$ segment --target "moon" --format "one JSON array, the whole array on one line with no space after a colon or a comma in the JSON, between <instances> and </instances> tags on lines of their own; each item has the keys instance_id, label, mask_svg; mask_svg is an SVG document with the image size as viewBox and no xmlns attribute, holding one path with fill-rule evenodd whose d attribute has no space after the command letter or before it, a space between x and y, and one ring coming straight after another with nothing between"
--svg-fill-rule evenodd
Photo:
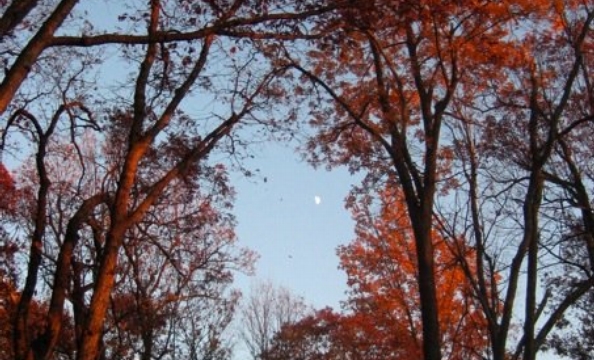
<instances>
[{"instance_id":1,"label":"moon","mask_svg":"<svg viewBox=\"0 0 594 360\"><path fill-rule=\"evenodd\" d=\"M315 196L314 197L314 201L316 205L319 205L321 202L321 197L317 195Z\"/></svg>"}]
</instances>

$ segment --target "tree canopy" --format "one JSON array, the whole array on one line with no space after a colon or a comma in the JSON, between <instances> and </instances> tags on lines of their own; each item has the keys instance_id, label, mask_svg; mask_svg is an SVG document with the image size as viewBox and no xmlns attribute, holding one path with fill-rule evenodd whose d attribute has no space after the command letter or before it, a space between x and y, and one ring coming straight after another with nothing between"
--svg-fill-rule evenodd
<instances>
[{"instance_id":1,"label":"tree canopy","mask_svg":"<svg viewBox=\"0 0 594 360\"><path fill-rule=\"evenodd\" d=\"M355 239L337 250L351 289L340 313L327 309L281 321L255 357L316 359L413 357L428 360L477 358L535 360L539 351L550 350L577 358L592 358L592 340L574 341L591 331L594 267L593 155L594 86L592 82L594 4L576 0L523 1L299 0L157 0L144 1L0 0L0 63L4 70L0 85L0 318L11 323L0 331L1 357L19 359L101 359L139 356L143 359L230 358L231 348L224 335L241 296L231 289L234 271L251 272L255 254L236 245L230 163L247 174L243 160L253 155L251 143L293 138L298 128L309 136L299 149L314 166L345 167L364 178L346 199L356 222Z\"/></svg>"}]
</instances>

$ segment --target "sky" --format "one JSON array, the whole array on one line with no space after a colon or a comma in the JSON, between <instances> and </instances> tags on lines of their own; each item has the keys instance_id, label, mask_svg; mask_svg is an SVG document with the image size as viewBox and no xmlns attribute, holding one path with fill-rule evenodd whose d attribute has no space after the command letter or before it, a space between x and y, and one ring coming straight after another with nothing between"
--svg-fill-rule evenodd
<instances>
[{"instance_id":1,"label":"sky","mask_svg":"<svg viewBox=\"0 0 594 360\"><path fill-rule=\"evenodd\" d=\"M231 182L237 192L234 212L238 222L236 230L239 246L247 247L259 254L254 274L250 276L236 274L234 285L246 296L250 296L250 288L257 282L268 282L288 289L294 294L302 297L307 305L317 309L330 306L338 310L341 301L346 299L346 274L338 268L337 246L348 243L354 237L354 223L344 205L344 200L352 185L358 183L358 176L351 175L343 168L331 170L315 169L304 161L294 150L295 146L278 142L269 142L251 150L254 157L245 164L249 169L259 169L257 177L248 178L237 172L231 174ZM246 360L250 355L238 336L242 326L238 317L229 335L234 343L233 360ZM315 203L318 196L319 204Z\"/></svg>"},{"instance_id":2,"label":"sky","mask_svg":"<svg viewBox=\"0 0 594 360\"><path fill-rule=\"evenodd\" d=\"M254 151L255 158L247 163L248 167L260 170L258 178L247 178L237 173L230 177L237 192L235 211L238 222L237 233L240 245L247 247L259 253L260 257L256 265L256 273L253 277L237 276L237 286L246 292L254 281L271 281L275 284L288 288L317 308L327 306L338 307L339 301L345 299L346 277L338 268L337 246L349 242L354 237L354 223L344 205L344 200L352 185L357 182L357 177L340 168L330 171L315 169L300 158L291 145L275 142L271 142ZM318 205L314 199L317 195L320 200Z\"/></svg>"}]
</instances>

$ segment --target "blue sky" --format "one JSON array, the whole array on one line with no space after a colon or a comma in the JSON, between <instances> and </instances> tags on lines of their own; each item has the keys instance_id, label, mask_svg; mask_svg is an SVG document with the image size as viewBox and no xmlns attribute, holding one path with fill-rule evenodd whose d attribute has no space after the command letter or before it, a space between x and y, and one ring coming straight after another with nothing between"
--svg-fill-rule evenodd
<instances>
[{"instance_id":1,"label":"blue sky","mask_svg":"<svg viewBox=\"0 0 594 360\"><path fill-rule=\"evenodd\" d=\"M345 299L346 277L338 268L338 259L335 252L337 245L349 242L353 237L354 224L349 213L344 207L344 199L357 179L344 169L329 171L321 169L316 170L302 160L290 145L272 142L264 145L254 153L255 158L246 164L250 168L260 170L258 178L246 178L238 174L231 177L237 192L235 213L238 221L237 233L240 245L245 246L259 253L260 257L256 265L256 274L252 277L238 276L236 285L246 293L254 280L270 280L274 283L288 288L316 307L332 306L337 307L340 300ZM321 197L321 203L317 205L314 200L315 195Z\"/></svg>"}]
</instances>

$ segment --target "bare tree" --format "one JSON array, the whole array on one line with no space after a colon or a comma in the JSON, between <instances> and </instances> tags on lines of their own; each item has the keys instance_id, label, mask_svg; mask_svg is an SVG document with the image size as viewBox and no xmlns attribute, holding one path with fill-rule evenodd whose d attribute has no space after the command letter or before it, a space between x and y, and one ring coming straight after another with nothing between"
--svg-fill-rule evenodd
<instances>
[{"instance_id":1,"label":"bare tree","mask_svg":"<svg viewBox=\"0 0 594 360\"><path fill-rule=\"evenodd\" d=\"M303 317L307 311L307 306L302 298L294 294L288 289L281 286L276 286L271 281L255 283L251 288L248 297L243 300L240 312L240 337L254 360L261 359L261 356L267 352L275 335L279 332L284 325L295 323Z\"/></svg>"}]
</instances>

